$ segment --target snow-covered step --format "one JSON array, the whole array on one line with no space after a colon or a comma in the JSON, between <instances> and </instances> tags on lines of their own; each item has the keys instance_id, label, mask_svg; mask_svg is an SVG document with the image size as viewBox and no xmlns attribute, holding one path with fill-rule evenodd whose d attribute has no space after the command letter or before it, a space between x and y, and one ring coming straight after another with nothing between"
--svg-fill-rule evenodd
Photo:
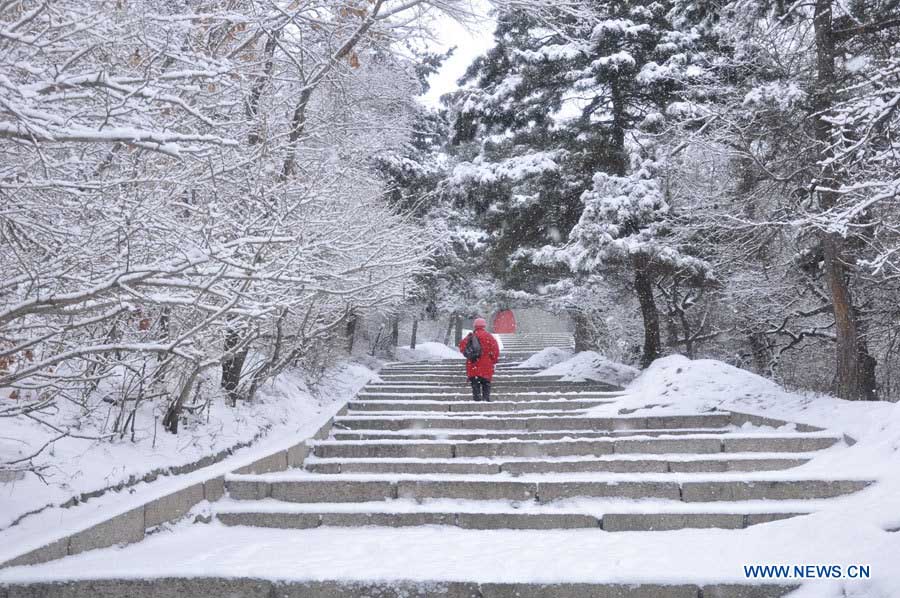
<instances>
[{"instance_id":1,"label":"snow-covered step","mask_svg":"<svg viewBox=\"0 0 900 598\"><path fill-rule=\"evenodd\" d=\"M638 474L608 475L600 479L583 480L576 478L551 477L548 481L490 479L496 476L434 476L370 475L348 476L304 474L294 479L282 476L226 476L226 488L230 498L238 500L259 500L265 498L302 503L379 501L397 499L425 500L444 499L520 501L546 503L577 498L658 499L688 502L819 499L833 498L862 490L872 482L863 480L786 479L782 477L768 479L759 474L742 473L740 478L729 474L668 474L673 479L645 477L641 479L633 478Z\"/></svg>"},{"instance_id":2,"label":"snow-covered step","mask_svg":"<svg viewBox=\"0 0 900 598\"><path fill-rule=\"evenodd\" d=\"M533 431L586 430L658 429L691 427L704 428L721 428L731 425L729 414L711 413L712 414L609 417L543 417L545 416L492 418L472 416L434 414L426 417L388 416L338 416L334 418L334 426L338 429L373 429L392 430L413 429L420 430L436 428L483 429L499 430L512 429Z\"/></svg>"},{"instance_id":3,"label":"snow-covered step","mask_svg":"<svg viewBox=\"0 0 900 598\"><path fill-rule=\"evenodd\" d=\"M460 358L453 360L453 363L441 363L437 362L421 363L399 363L387 364L378 371L384 373L396 373L419 372L427 374L438 374L448 372L462 372L466 371L466 361L460 354ZM535 374L543 368L524 366L520 364L506 363L498 363L495 371L501 374L505 373L520 374Z\"/></svg>"},{"instance_id":4,"label":"snow-covered step","mask_svg":"<svg viewBox=\"0 0 900 598\"><path fill-rule=\"evenodd\" d=\"M364 526L403 527L426 525L441 525L472 529L600 529L611 532L626 531L656 531L697 528L743 529L754 525L808 514L808 509L788 511L771 509L767 512L743 512L737 503L730 512L688 511L665 510L665 505L659 505L661 512L647 512L630 509L628 505L611 505L619 512L603 512L595 514L545 509L522 510L499 506L492 509L462 508L443 508L415 503L404 505L362 503L286 504L275 506L267 501L247 501L244 505L232 504L219 507L215 511L216 518L226 525L297 529L307 529L319 527L360 527Z\"/></svg>"},{"instance_id":5,"label":"snow-covered step","mask_svg":"<svg viewBox=\"0 0 900 598\"><path fill-rule=\"evenodd\" d=\"M401 362L387 363L381 368L380 372L388 372L421 371L427 373L435 373L447 370L465 370L466 361L461 354L459 359L454 359L447 362ZM505 363L497 365L496 371L501 373L505 372L534 373L539 371L543 368Z\"/></svg>"},{"instance_id":6,"label":"snow-covered step","mask_svg":"<svg viewBox=\"0 0 900 598\"><path fill-rule=\"evenodd\" d=\"M548 392L491 392L491 401L536 401L577 399L594 400L606 399L610 400L619 399L623 394L619 391L588 391ZM383 400L406 401L414 400L437 401L470 401L472 395L470 389L462 389L455 393L433 393L405 392L387 393L363 391L357 395L357 400Z\"/></svg>"},{"instance_id":7,"label":"snow-covered step","mask_svg":"<svg viewBox=\"0 0 900 598\"><path fill-rule=\"evenodd\" d=\"M615 401L609 399L591 400L557 400L507 401L475 402L471 401L428 401L424 400L407 402L384 400L355 400L348 403L348 410L353 411L408 411L468 412L485 411L535 411L546 410L553 411L576 410L584 410L610 403Z\"/></svg>"},{"instance_id":8,"label":"snow-covered step","mask_svg":"<svg viewBox=\"0 0 900 598\"><path fill-rule=\"evenodd\" d=\"M505 460L492 458L478 459L409 459L360 458L356 459L322 458L310 458L304 466L309 472L325 474L354 473L455 474L483 475L504 473L514 476L537 473L581 473L592 472L615 473L665 473L747 471L773 471L790 469L807 463L809 459L786 455L770 456L765 457L717 458L687 458L683 455L663 456L659 458L626 458L604 459L598 458Z\"/></svg>"},{"instance_id":9,"label":"snow-covered step","mask_svg":"<svg viewBox=\"0 0 900 598\"><path fill-rule=\"evenodd\" d=\"M560 382L536 380L529 382L508 382L498 381L491 386L492 391L501 392L511 391L526 392L542 391L543 392L585 390L608 391L622 390L614 385L592 382ZM401 392L442 393L459 393L470 387L468 381L462 376L457 382L444 384L432 384L425 382L398 383L394 382L373 382L366 385L363 390L367 392Z\"/></svg>"},{"instance_id":10,"label":"snow-covered step","mask_svg":"<svg viewBox=\"0 0 900 598\"><path fill-rule=\"evenodd\" d=\"M487 403L485 409L470 411L457 410L447 411L428 411L415 409L407 411L398 411L348 410L345 415L349 417L358 416L413 417L421 415L427 416L434 415L458 415L463 417L505 418L512 415L524 417L531 416L559 417L564 416L572 416L586 413L586 409L532 409L527 405L513 411L508 410L498 411L491 410L492 403Z\"/></svg>"},{"instance_id":11,"label":"snow-covered step","mask_svg":"<svg viewBox=\"0 0 900 598\"><path fill-rule=\"evenodd\" d=\"M32 581L10 587L16 598L71 598L75 596L88 596L99 598L182 596L193 598L220 598L224 596L247 598L293 597L312 598L426 598L436 596L444 598L779 598L795 590L799 586L779 583L745 585L723 584L609 583L491 583L409 580L405 578L352 581L340 576L322 578L316 573L316 580L299 581L284 573L276 574L277 580L232 576L233 567L220 565L222 547L230 554L240 554L245 565L247 559L265 559L265 550L278 550L284 542L264 546L250 545L242 537L233 538L226 533L232 531L226 528L218 532L225 544L202 547L204 558L215 559L216 575L197 576L192 572L152 579L120 578L114 569L104 570L102 579L76 579L65 583ZM187 562L196 552L188 552L180 562ZM413 562L415 555L411 553L403 562ZM462 533L481 533L476 531L458 530ZM292 553L296 546L288 543ZM282 571L294 571L286 567Z\"/></svg>"},{"instance_id":12,"label":"snow-covered step","mask_svg":"<svg viewBox=\"0 0 900 598\"><path fill-rule=\"evenodd\" d=\"M472 441L491 440L549 440L603 438L617 436L629 436L638 434L642 436L676 436L698 434L720 434L733 433L740 430L736 427L712 429L697 428L667 429L623 430L562 430L551 432L538 432L523 430L469 430L463 431L451 429L411 430L374 430L334 431L329 439L338 440L386 440L395 439L418 440Z\"/></svg>"},{"instance_id":13,"label":"snow-covered step","mask_svg":"<svg viewBox=\"0 0 900 598\"><path fill-rule=\"evenodd\" d=\"M539 351L549 347L569 348L574 346L574 342L570 339L558 338L560 339L528 340L514 340L510 339L502 340L502 349L508 351L513 351L517 349L526 349Z\"/></svg>"},{"instance_id":14,"label":"snow-covered step","mask_svg":"<svg viewBox=\"0 0 900 598\"><path fill-rule=\"evenodd\" d=\"M379 380L373 380L371 384L400 384L441 385L461 383L468 383L465 369L459 371L438 375L429 375L416 372L388 374L379 374ZM580 384L585 385L600 385L600 382L588 381L575 382L564 380L562 376L546 376L539 373L527 374L495 372L492 380L498 384L521 385L527 385L531 384L557 386L561 387Z\"/></svg>"},{"instance_id":15,"label":"snow-covered step","mask_svg":"<svg viewBox=\"0 0 900 598\"><path fill-rule=\"evenodd\" d=\"M596 438L592 439L471 441L458 443L444 441L398 440L379 440L357 441L328 440L311 443L312 453L319 458L399 458L403 457L436 458L517 456L521 457L626 454L655 454L678 453L709 454L743 452L810 452L828 448L841 440L835 437L809 435L741 437L686 435L675 438L634 437Z\"/></svg>"}]
</instances>

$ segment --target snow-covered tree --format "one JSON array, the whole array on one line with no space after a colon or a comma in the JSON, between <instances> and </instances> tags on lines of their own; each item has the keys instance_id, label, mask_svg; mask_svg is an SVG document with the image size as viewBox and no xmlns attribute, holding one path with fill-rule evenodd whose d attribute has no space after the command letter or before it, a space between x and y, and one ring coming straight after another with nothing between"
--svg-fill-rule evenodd
<instances>
[{"instance_id":1,"label":"snow-covered tree","mask_svg":"<svg viewBox=\"0 0 900 598\"><path fill-rule=\"evenodd\" d=\"M693 106L706 117L705 134L736 155L737 177L745 179L744 193L756 195L758 210L731 216L734 228L778 229L798 247L795 262L800 269L796 288L804 289L809 282L823 291L821 299L810 296L810 304L798 313L831 316L830 322L816 322L802 331L777 323L771 329L790 336L792 346L811 335L833 343L836 394L848 398L870 398L876 392L875 361L870 344L877 341L869 324L880 311L873 299L884 290L866 281L896 248L892 210L886 209L894 196L881 148L890 148L896 127L891 88L896 67L891 65L900 16L895 2L845 4L820 0L810 5L736 1L721 5L679 5L676 21L713 31L720 43L717 64L719 95L715 102ZM773 322L785 316L772 314Z\"/></svg>"},{"instance_id":2,"label":"snow-covered tree","mask_svg":"<svg viewBox=\"0 0 900 598\"><path fill-rule=\"evenodd\" d=\"M568 6L553 12L512 11L501 16L495 36L498 45L471 68L468 77L474 87L458 93L455 129L457 142L467 142L472 157L456 166L449 182L477 212L490 237L495 269L511 287L532 290L564 274L554 267L559 247L567 247L565 262L582 270L599 267L623 267L635 272L633 280L647 327L643 360L646 364L660 354L658 314L653 297L655 278L679 251L650 239L666 230L668 207L653 163L655 150L641 149L640 143L659 144L650 136L663 134L668 119L679 116L679 101L693 79L706 76L699 60L703 35L674 29L667 16L669 6L655 2L598 2L587 5L590 13L573 16ZM612 260L613 246L622 251ZM611 231L616 244L606 242ZM610 207L617 201L622 213Z\"/></svg>"},{"instance_id":3,"label":"snow-covered tree","mask_svg":"<svg viewBox=\"0 0 900 598\"><path fill-rule=\"evenodd\" d=\"M419 90L413 62L393 49L393 40L417 32L427 11L453 8L454 2L271 3L267 2L34 2L23 0L0 4L0 60L4 74L0 86L0 194L0 257L5 267L0 287L0 416L41 417L56 400L73 400L88 412L110 400L122 414L112 424L118 432L142 401L154 400L166 427L174 432L202 383L207 391L221 383L232 400L251 398L260 385L307 352L332 340L348 312L389 309L427 269L434 238L411 218L386 203L384 186L372 170L371 153L397 149L409 135L413 97Z\"/></svg>"}]
</instances>

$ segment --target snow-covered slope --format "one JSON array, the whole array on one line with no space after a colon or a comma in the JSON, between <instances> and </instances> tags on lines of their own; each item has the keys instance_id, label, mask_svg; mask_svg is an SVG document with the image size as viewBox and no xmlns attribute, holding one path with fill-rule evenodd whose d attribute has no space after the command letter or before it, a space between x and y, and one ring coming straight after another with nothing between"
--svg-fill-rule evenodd
<instances>
[{"instance_id":1,"label":"snow-covered slope","mask_svg":"<svg viewBox=\"0 0 900 598\"><path fill-rule=\"evenodd\" d=\"M612 361L598 353L590 351L581 352L566 360L557 363L548 367L537 374L543 376L561 376L564 381L577 381L592 380L622 386L632 381L639 373L638 369Z\"/></svg>"},{"instance_id":2,"label":"snow-covered slope","mask_svg":"<svg viewBox=\"0 0 900 598\"><path fill-rule=\"evenodd\" d=\"M396 357L398 361L406 362L427 361L437 361L445 359L464 359L460 352L455 348L443 344L438 342L424 342L417 344L415 349L401 346L396 348Z\"/></svg>"},{"instance_id":3,"label":"snow-covered slope","mask_svg":"<svg viewBox=\"0 0 900 598\"><path fill-rule=\"evenodd\" d=\"M310 423L325 419L377 375L360 364L347 363L336 366L326 372L317 388L310 390L298 371L287 371L262 388L255 401L228 408L221 399L212 401L204 411L175 435L165 432L159 422L159 414L149 409L138 414L133 441L130 430L121 438L98 441L67 437L53 440L58 434L48 427L24 418L0 418L0 455L3 461L11 461L35 452L48 442L47 447L33 460L39 471L24 473L24 477L0 484L0 532L27 514L63 504L78 496L139 480L149 473L185 465L264 436L292 435ZM58 427L80 426L77 432L83 435L99 435L107 424L103 413L86 418L70 405L71 413L56 412L49 415Z\"/></svg>"},{"instance_id":4,"label":"snow-covered slope","mask_svg":"<svg viewBox=\"0 0 900 598\"><path fill-rule=\"evenodd\" d=\"M540 368L545 369L570 359L573 355L573 350L565 348L555 347L547 347L522 362L516 367L525 369L532 368Z\"/></svg>"}]
</instances>

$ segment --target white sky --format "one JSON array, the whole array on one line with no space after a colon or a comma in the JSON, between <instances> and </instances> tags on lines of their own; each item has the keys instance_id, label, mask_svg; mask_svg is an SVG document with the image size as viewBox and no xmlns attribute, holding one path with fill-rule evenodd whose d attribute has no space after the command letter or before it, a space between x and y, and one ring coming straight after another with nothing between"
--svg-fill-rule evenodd
<instances>
[{"instance_id":1,"label":"white sky","mask_svg":"<svg viewBox=\"0 0 900 598\"><path fill-rule=\"evenodd\" d=\"M472 11L480 16L465 26L447 17L439 18L434 26L435 42L430 49L436 52L442 52L456 45L456 50L451 58L446 61L440 71L430 78L431 90L419 98L424 105L438 107L440 96L458 88L457 81L465 72L467 68L475 58L484 53L493 45L493 31L495 27L495 20L489 13L490 8L486 0L471 0Z\"/></svg>"}]
</instances>

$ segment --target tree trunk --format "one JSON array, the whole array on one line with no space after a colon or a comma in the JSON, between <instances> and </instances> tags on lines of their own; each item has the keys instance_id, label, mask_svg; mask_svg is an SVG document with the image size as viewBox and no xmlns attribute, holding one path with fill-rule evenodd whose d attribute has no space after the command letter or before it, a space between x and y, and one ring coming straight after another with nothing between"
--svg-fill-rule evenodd
<instances>
[{"instance_id":1,"label":"tree trunk","mask_svg":"<svg viewBox=\"0 0 900 598\"><path fill-rule=\"evenodd\" d=\"M598 346L595 329L589 316L583 311L574 309L569 312L574 325L574 335L575 351L578 352L596 350Z\"/></svg>"},{"instance_id":2,"label":"tree trunk","mask_svg":"<svg viewBox=\"0 0 900 598\"><path fill-rule=\"evenodd\" d=\"M452 332L453 326L455 322L456 316L455 314L451 314L448 321L448 326L444 337L443 344L447 345L449 343Z\"/></svg>"},{"instance_id":3,"label":"tree trunk","mask_svg":"<svg viewBox=\"0 0 900 598\"><path fill-rule=\"evenodd\" d=\"M410 349L414 350L416 348L417 336L418 322L418 318L414 318L413 320L411 336L410 345Z\"/></svg>"},{"instance_id":4,"label":"tree trunk","mask_svg":"<svg viewBox=\"0 0 900 598\"><path fill-rule=\"evenodd\" d=\"M642 368L648 367L660 354L661 343L660 339L659 316L654 300L652 280L649 270L649 259L644 256L637 256L632 259L635 272L634 287L641 308L644 330L644 345L640 364Z\"/></svg>"},{"instance_id":5,"label":"tree trunk","mask_svg":"<svg viewBox=\"0 0 900 598\"><path fill-rule=\"evenodd\" d=\"M835 392L837 396L847 399L868 399L874 396L874 372L874 359L869 355L865 341L859 332L845 258L845 240L836 233L822 233L825 276L831 296L835 326L836 342L835 353L836 363ZM816 0L814 17L817 69L817 81L814 105L814 132L817 143L819 160L825 163L818 186L818 196L821 209L828 210L835 206L839 197L833 190L839 187L834 167L830 161L833 157L832 144L832 125L827 119L832 105L836 82L835 67L835 43L832 25L832 0Z\"/></svg>"},{"instance_id":6,"label":"tree trunk","mask_svg":"<svg viewBox=\"0 0 900 598\"><path fill-rule=\"evenodd\" d=\"M167 431L177 435L178 429L179 419L185 402L187 399L201 370L200 371L199 367L194 369L183 385L178 397L169 404L163 419L163 428Z\"/></svg>"},{"instance_id":7,"label":"tree trunk","mask_svg":"<svg viewBox=\"0 0 900 598\"><path fill-rule=\"evenodd\" d=\"M357 318L356 314L351 313L348 317L346 328L346 333L348 340L348 349L347 347L348 354L352 354L356 332L357 322Z\"/></svg>"},{"instance_id":8,"label":"tree trunk","mask_svg":"<svg viewBox=\"0 0 900 598\"><path fill-rule=\"evenodd\" d=\"M392 348L392 352L399 344L399 316L395 316L392 321L391 338Z\"/></svg>"},{"instance_id":9,"label":"tree trunk","mask_svg":"<svg viewBox=\"0 0 900 598\"><path fill-rule=\"evenodd\" d=\"M611 86L612 118L612 138L610 144L613 153L611 167L612 174L619 176L624 176L627 172L629 164L625 144L625 131L626 127L625 114L626 108L622 93L619 89L615 81Z\"/></svg>"},{"instance_id":10,"label":"tree trunk","mask_svg":"<svg viewBox=\"0 0 900 598\"><path fill-rule=\"evenodd\" d=\"M226 391L228 402L231 406L236 406L238 398L238 388L240 384L242 371L247 355L247 348L243 349L232 354L231 353L240 343L240 335L233 327L229 327L226 334L224 349L227 356L223 361L222 368L221 386Z\"/></svg>"},{"instance_id":11,"label":"tree trunk","mask_svg":"<svg viewBox=\"0 0 900 598\"><path fill-rule=\"evenodd\" d=\"M277 39L280 34L280 30L269 34L264 49L265 61L263 71L255 75L253 86L244 106L245 114L254 127L248 134L247 141L248 146L256 146L262 142L261 131L263 126L258 122L253 122L258 117L261 98L264 89L271 77L274 64L274 54L277 44ZM226 356L222 363L221 370L221 387L226 390L228 401L232 406L236 406L238 397L237 390L240 384L242 371L247 355L247 348L235 354L230 353L240 344L240 332L236 330L234 322L230 322L227 328L224 349Z\"/></svg>"},{"instance_id":12,"label":"tree trunk","mask_svg":"<svg viewBox=\"0 0 900 598\"><path fill-rule=\"evenodd\" d=\"M751 358L755 373L775 377L773 372L769 368L771 361L772 352L765 334L761 332L752 332L748 337L751 353Z\"/></svg>"},{"instance_id":13,"label":"tree trunk","mask_svg":"<svg viewBox=\"0 0 900 598\"><path fill-rule=\"evenodd\" d=\"M457 314L455 323L454 344L456 346L458 346L462 339L462 333L463 317Z\"/></svg>"}]
</instances>

